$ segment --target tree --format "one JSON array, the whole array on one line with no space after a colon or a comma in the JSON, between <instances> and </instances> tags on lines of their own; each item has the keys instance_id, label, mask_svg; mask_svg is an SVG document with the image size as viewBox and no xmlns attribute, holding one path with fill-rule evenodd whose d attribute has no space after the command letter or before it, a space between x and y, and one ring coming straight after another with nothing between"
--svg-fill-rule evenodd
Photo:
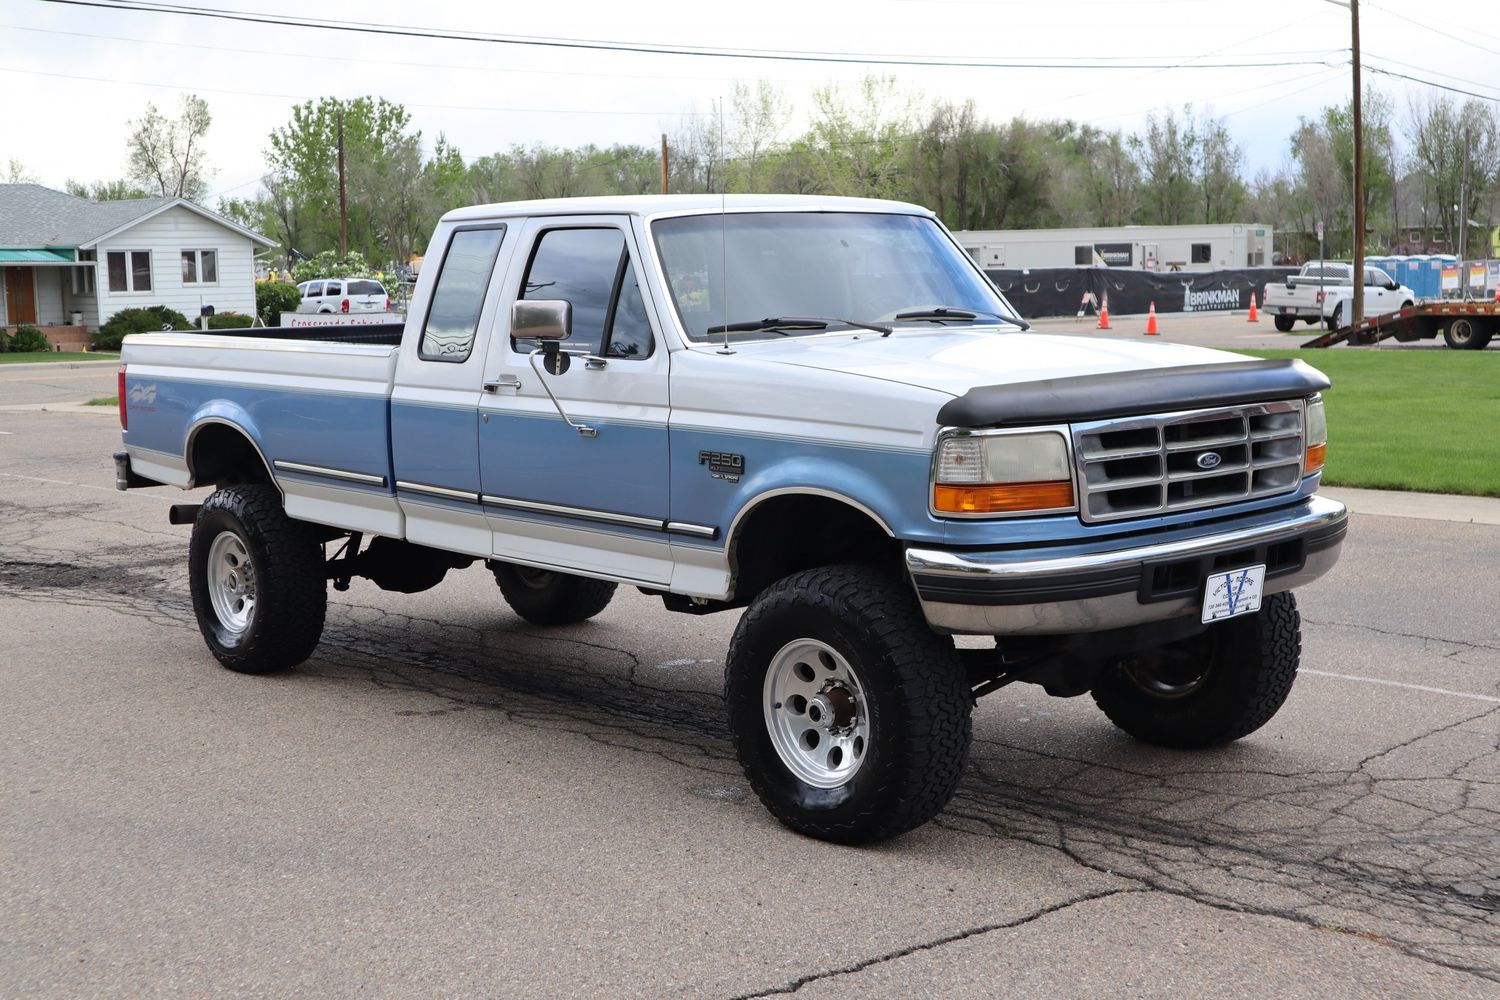
<instances>
[{"instance_id":1,"label":"tree","mask_svg":"<svg viewBox=\"0 0 1500 1000\"><path fill-rule=\"evenodd\" d=\"M24 164L18 158L10 157L8 163L6 171L1 182L9 184L35 184L39 182L35 175L31 174Z\"/></svg>"},{"instance_id":2,"label":"tree","mask_svg":"<svg viewBox=\"0 0 1500 1000\"><path fill-rule=\"evenodd\" d=\"M196 95L183 95L178 119L170 120L160 113L154 104L149 104L143 117L131 122L131 132L127 143L128 161L128 180L163 197L181 197L196 201L206 196L209 173L204 162L203 140L212 123L212 117L206 101Z\"/></svg>"},{"instance_id":3,"label":"tree","mask_svg":"<svg viewBox=\"0 0 1500 1000\"><path fill-rule=\"evenodd\" d=\"M1413 98L1408 107L1406 127L1412 146L1409 166L1420 177L1424 193L1423 204L1433 207L1433 216L1456 248L1460 219L1473 221L1500 172L1500 121L1495 110L1474 98L1459 106L1447 97L1429 95L1425 100ZM1457 212L1465 170L1464 165L1466 148L1468 153L1466 205Z\"/></svg>"},{"instance_id":4,"label":"tree","mask_svg":"<svg viewBox=\"0 0 1500 1000\"><path fill-rule=\"evenodd\" d=\"M867 75L861 79L852 98L847 98L836 83L814 90L815 117L809 137L821 155L823 179L829 193L873 197L892 197L899 194L908 134L912 131L915 114L913 98L899 94L894 76Z\"/></svg>"},{"instance_id":5,"label":"tree","mask_svg":"<svg viewBox=\"0 0 1500 1000\"><path fill-rule=\"evenodd\" d=\"M1184 106L1184 118L1181 122L1170 109L1160 114L1153 112L1148 115L1145 133L1131 137L1129 141L1142 175L1143 222L1171 225L1188 223L1194 215L1197 144L1198 138L1194 130L1191 105Z\"/></svg>"},{"instance_id":6,"label":"tree","mask_svg":"<svg viewBox=\"0 0 1500 1000\"><path fill-rule=\"evenodd\" d=\"M777 143L790 115L791 108L782 93L768 81L760 80L753 89L741 81L735 81L731 103L733 124L725 138L734 158L735 178L732 185L737 191L752 192L763 190L759 170L768 151Z\"/></svg>"},{"instance_id":7,"label":"tree","mask_svg":"<svg viewBox=\"0 0 1500 1000\"><path fill-rule=\"evenodd\" d=\"M267 157L271 178L266 186L288 244L307 254L338 246L340 221L337 171L339 123L342 118L345 151L349 246L376 260L389 256L371 221L371 209L383 192L350 185L357 164L363 181L388 175L393 168L386 160L405 155L404 148L413 140L420 142L420 132L407 133L411 117L404 107L381 98L364 97L349 100L328 97L294 106L290 122L272 131Z\"/></svg>"},{"instance_id":8,"label":"tree","mask_svg":"<svg viewBox=\"0 0 1500 1000\"><path fill-rule=\"evenodd\" d=\"M151 193L128 180L124 179L109 181L81 182L70 178L65 183L65 190L73 196L94 201L112 201L142 199L152 197Z\"/></svg>"},{"instance_id":9,"label":"tree","mask_svg":"<svg viewBox=\"0 0 1500 1000\"><path fill-rule=\"evenodd\" d=\"M1236 221L1246 199L1247 189L1240 175L1244 157L1243 150L1234 142L1223 121L1204 115L1193 130L1193 158L1195 179L1202 210L1196 221L1206 223L1220 223Z\"/></svg>"}]
</instances>

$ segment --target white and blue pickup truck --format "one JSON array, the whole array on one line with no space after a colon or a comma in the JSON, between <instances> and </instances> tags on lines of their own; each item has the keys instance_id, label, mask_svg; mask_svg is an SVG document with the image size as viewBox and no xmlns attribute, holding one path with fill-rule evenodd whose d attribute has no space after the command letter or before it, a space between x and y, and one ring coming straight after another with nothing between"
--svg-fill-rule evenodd
<instances>
[{"instance_id":1,"label":"white and blue pickup truck","mask_svg":"<svg viewBox=\"0 0 1500 1000\"><path fill-rule=\"evenodd\" d=\"M1195 347L1033 334L930 211L890 201L780 196L663 196L507 203L452 211L439 222L404 327L360 335L387 343L331 343L312 331L148 334L125 339L120 389L124 450L116 454L117 486L216 487L204 503L173 506L173 523L192 523L189 587L208 650L228 669L257 673L290 668L313 654L324 625L328 588L360 575L391 591L416 592L438 585L448 571L482 560L519 616L542 626L574 626L603 611L620 583L662 598L667 608L695 615L743 608L725 664L728 725L748 781L775 817L804 834L841 842L880 841L932 819L954 793L968 753L973 699L1017 680L1057 696L1090 695L1115 724L1142 741L1184 749L1225 743L1262 727L1288 696L1300 659L1300 621L1291 591L1334 565L1347 529L1345 507L1317 493L1327 443L1322 374L1300 362L1259 360Z\"/></svg>"}]
</instances>

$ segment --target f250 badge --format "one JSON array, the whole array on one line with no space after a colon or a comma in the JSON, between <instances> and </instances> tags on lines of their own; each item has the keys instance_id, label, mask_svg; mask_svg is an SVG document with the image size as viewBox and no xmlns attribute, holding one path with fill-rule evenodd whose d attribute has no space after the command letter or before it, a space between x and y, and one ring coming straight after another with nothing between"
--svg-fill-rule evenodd
<instances>
[{"instance_id":1,"label":"f250 badge","mask_svg":"<svg viewBox=\"0 0 1500 1000\"><path fill-rule=\"evenodd\" d=\"M698 453L698 464L708 466L712 478L738 484L745 469L745 462L743 454L703 450Z\"/></svg>"}]
</instances>

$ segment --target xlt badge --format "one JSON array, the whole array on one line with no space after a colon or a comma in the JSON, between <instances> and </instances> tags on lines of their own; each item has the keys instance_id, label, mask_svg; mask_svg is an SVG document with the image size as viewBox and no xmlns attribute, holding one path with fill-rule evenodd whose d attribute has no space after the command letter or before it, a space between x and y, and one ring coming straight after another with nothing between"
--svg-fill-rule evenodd
<instances>
[{"instance_id":1,"label":"xlt badge","mask_svg":"<svg viewBox=\"0 0 1500 1000\"><path fill-rule=\"evenodd\" d=\"M745 463L743 454L706 450L701 450L698 455L698 464L708 466L712 478L738 484L744 471Z\"/></svg>"}]
</instances>

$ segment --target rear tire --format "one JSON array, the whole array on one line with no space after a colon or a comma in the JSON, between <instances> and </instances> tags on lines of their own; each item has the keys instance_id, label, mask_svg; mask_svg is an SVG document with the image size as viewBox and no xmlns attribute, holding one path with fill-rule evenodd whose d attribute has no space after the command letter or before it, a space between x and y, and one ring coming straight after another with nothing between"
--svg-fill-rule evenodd
<instances>
[{"instance_id":1,"label":"rear tire","mask_svg":"<svg viewBox=\"0 0 1500 1000\"><path fill-rule=\"evenodd\" d=\"M1493 330L1482 325L1467 317L1458 317L1449 321L1443 332L1445 342L1449 348L1457 350L1482 350L1488 345L1493 336Z\"/></svg>"},{"instance_id":2,"label":"rear tire","mask_svg":"<svg viewBox=\"0 0 1500 1000\"><path fill-rule=\"evenodd\" d=\"M1296 318L1292 316L1278 315L1274 317L1274 326L1279 332L1288 333L1294 329Z\"/></svg>"},{"instance_id":3,"label":"rear tire","mask_svg":"<svg viewBox=\"0 0 1500 1000\"><path fill-rule=\"evenodd\" d=\"M501 562L491 563L493 574L507 603L520 617L533 624L547 626L556 626L576 624L591 618L603 611L609 604L617 588L614 582L588 578Z\"/></svg>"},{"instance_id":4,"label":"rear tire","mask_svg":"<svg viewBox=\"0 0 1500 1000\"><path fill-rule=\"evenodd\" d=\"M1343 304L1341 303L1336 306L1334 311L1328 320L1328 330L1335 331L1343 327Z\"/></svg>"},{"instance_id":5,"label":"rear tire","mask_svg":"<svg viewBox=\"0 0 1500 1000\"><path fill-rule=\"evenodd\" d=\"M1134 656L1102 672L1093 689L1093 699L1115 725L1141 741L1160 746L1189 749L1225 744L1254 732L1272 718L1285 701L1293 685L1300 660L1300 616L1291 592L1268 595L1258 613L1225 621L1192 638Z\"/></svg>"},{"instance_id":6,"label":"rear tire","mask_svg":"<svg viewBox=\"0 0 1500 1000\"><path fill-rule=\"evenodd\" d=\"M203 503L194 525L189 554L190 589L197 623L211 652L224 667L241 673L260 674L290 668L308 659L319 642L326 618L327 593L322 546L303 524L287 517L278 492L272 485L235 485L218 490Z\"/></svg>"},{"instance_id":7,"label":"rear tire","mask_svg":"<svg viewBox=\"0 0 1500 1000\"><path fill-rule=\"evenodd\" d=\"M951 798L961 776L970 743L972 696L955 649L928 628L909 588L897 578L870 567L831 566L795 573L774 584L757 597L738 623L726 665L725 697L736 753L753 789L772 814L786 826L810 837L846 844L872 843L909 831L937 815Z\"/></svg>"}]
</instances>

